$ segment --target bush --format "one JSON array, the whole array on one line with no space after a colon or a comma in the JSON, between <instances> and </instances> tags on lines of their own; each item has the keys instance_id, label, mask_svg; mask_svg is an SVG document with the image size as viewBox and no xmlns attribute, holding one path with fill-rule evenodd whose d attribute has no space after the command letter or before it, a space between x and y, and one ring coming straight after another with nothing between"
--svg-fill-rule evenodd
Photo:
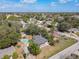
<instances>
[{"instance_id":1,"label":"bush","mask_svg":"<svg viewBox=\"0 0 79 59\"><path fill-rule=\"evenodd\" d=\"M9 59L11 58L7 55L6 55L1 59Z\"/></svg>"},{"instance_id":2,"label":"bush","mask_svg":"<svg viewBox=\"0 0 79 59\"><path fill-rule=\"evenodd\" d=\"M41 29L40 34L47 39L48 39L48 33L46 29Z\"/></svg>"},{"instance_id":3,"label":"bush","mask_svg":"<svg viewBox=\"0 0 79 59\"><path fill-rule=\"evenodd\" d=\"M31 54L36 55L38 55L41 51L39 46L33 42L31 42L29 47L28 48Z\"/></svg>"},{"instance_id":4,"label":"bush","mask_svg":"<svg viewBox=\"0 0 79 59\"><path fill-rule=\"evenodd\" d=\"M54 45L54 41L53 38L55 38L51 35L49 35L48 38L49 45L52 45L50 46Z\"/></svg>"},{"instance_id":5,"label":"bush","mask_svg":"<svg viewBox=\"0 0 79 59\"><path fill-rule=\"evenodd\" d=\"M14 58L12 59L17 59L18 57L18 55L15 51L12 56Z\"/></svg>"}]
</instances>

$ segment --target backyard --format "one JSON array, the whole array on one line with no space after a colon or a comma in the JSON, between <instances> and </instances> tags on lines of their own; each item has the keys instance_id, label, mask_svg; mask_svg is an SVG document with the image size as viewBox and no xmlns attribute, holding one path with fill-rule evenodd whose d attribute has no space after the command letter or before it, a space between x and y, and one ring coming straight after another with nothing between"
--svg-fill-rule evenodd
<instances>
[{"instance_id":1,"label":"backyard","mask_svg":"<svg viewBox=\"0 0 79 59\"><path fill-rule=\"evenodd\" d=\"M59 39L60 42L59 43L55 43L55 46L49 46L42 48L42 49L41 53L37 56L36 55L36 59L48 59L48 57L52 57L50 56L54 55L59 52L72 45L77 42L76 41L76 40L69 38L65 39Z\"/></svg>"}]
</instances>

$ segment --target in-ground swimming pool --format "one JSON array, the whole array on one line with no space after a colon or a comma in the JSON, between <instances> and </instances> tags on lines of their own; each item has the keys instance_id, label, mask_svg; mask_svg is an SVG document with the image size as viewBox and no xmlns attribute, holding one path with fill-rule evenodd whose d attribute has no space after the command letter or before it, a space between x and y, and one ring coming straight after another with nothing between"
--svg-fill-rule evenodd
<instances>
[{"instance_id":1,"label":"in-ground swimming pool","mask_svg":"<svg viewBox=\"0 0 79 59\"><path fill-rule=\"evenodd\" d=\"M27 39L21 39L21 42L25 44L28 44L29 42L29 40Z\"/></svg>"}]
</instances>

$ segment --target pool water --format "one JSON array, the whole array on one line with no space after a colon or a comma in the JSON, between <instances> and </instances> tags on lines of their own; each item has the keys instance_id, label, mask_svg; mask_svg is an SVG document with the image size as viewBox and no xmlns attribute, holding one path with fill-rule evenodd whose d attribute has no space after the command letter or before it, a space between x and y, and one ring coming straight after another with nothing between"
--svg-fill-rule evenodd
<instances>
[{"instance_id":1,"label":"pool water","mask_svg":"<svg viewBox=\"0 0 79 59\"><path fill-rule=\"evenodd\" d=\"M21 39L21 42L25 44L28 44L29 42L29 40L27 39Z\"/></svg>"}]
</instances>

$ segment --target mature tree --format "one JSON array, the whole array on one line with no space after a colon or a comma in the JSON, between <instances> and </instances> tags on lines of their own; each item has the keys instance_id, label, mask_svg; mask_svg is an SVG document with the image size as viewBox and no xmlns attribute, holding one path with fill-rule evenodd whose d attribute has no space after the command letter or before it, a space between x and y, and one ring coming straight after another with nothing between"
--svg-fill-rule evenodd
<instances>
[{"instance_id":1,"label":"mature tree","mask_svg":"<svg viewBox=\"0 0 79 59\"><path fill-rule=\"evenodd\" d=\"M34 35L39 34L40 28L37 26L33 24L30 24L28 28L26 29L26 33Z\"/></svg>"},{"instance_id":2,"label":"mature tree","mask_svg":"<svg viewBox=\"0 0 79 59\"><path fill-rule=\"evenodd\" d=\"M56 28L55 25L56 25L56 21L57 20L53 19L51 25L51 30L53 33Z\"/></svg>"},{"instance_id":3,"label":"mature tree","mask_svg":"<svg viewBox=\"0 0 79 59\"><path fill-rule=\"evenodd\" d=\"M22 17L20 18L24 19L22 20L26 22L31 18L27 15L22 15Z\"/></svg>"},{"instance_id":4,"label":"mature tree","mask_svg":"<svg viewBox=\"0 0 79 59\"><path fill-rule=\"evenodd\" d=\"M11 28L9 28L9 27L5 25L1 25L0 28L0 39L1 39L5 37L11 32L12 32Z\"/></svg>"},{"instance_id":5,"label":"mature tree","mask_svg":"<svg viewBox=\"0 0 79 59\"><path fill-rule=\"evenodd\" d=\"M6 25L1 25L0 28L0 48L5 48L15 44L16 42L17 44L17 40L19 39L20 34L18 33L14 30L12 29L14 28L11 28Z\"/></svg>"},{"instance_id":6,"label":"mature tree","mask_svg":"<svg viewBox=\"0 0 79 59\"><path fill-rule=\"evenodd\" d=\"M53 37L54 39L53 35L48 35L48 41L49 45L52 45L50 46L54 45L54 42Z\"/></svg>"},{"instance_id":7,"label":"mature tree","mask_svg":"<svg viewBox=\"0 0 79 59\"><path fill-rule=\"evenodd\" d=\"M32 41L31 40L30 45L28 48L31 54L36 55L38 55L41 51L39 46Z\"/></svg>"},{"instance_id":8,"label":"mature tree","mask_svg":"<svg viewBox=\"0 0 79 59\"><path fill-rule=\"evenodd\" d=\"M6 14L0 14L0 23L3 24L4 24L4 20L6 19Z\"/></svg>"},{"instance_id":9,"label":"mature tree","mask_svg":"<svg viewBox=\"0 0 79 59\"><path fill-rule=\"evenodd\" d=\"M59 23L58 27L57 25L58 30L63 32L66 31L71 28L70 24L65 22L60 22L62 23Z\"/></svg>"},{"instance_id":10,"label":"mature tree","mask_svg":"<svg viewBox=\"0 0 79 59\"><path fill-rule=\"evenodd\" d=\"M40 34L47 39L48 35L48 34L47 30L43 28L42 30L41 28Z\"/></svg>"},{"instance_id":11,"label":"mature tree","mask_svg":"<svg viewBox=\"0 0 79 59\"><path fill-rule=\"evenodd\" d=\"M10 42L11 44L11 39L7 39L9 38L0 40L0 49L6 48L7 47L11 45Z\"/></svg>"},{"instance_id":12,"label":"mature tree","mask_svg":"<svg viewBox=\"0 0 79 59\"><path fill-rule=\"evenodd\" d=\"M79 19L74 17L71 19L70 25L71 23L72 27L77 28L79 27Z\"/></svg>"},{"instance_id":13,"label":"mature tree","mask_svg":"<svg viewBox=\"0 0 79 59\"><path fill-rule=\"evenodd\" d=\"M12 45L14 45L18 42L19 34L15 33L11 33L7 36L6 34L6 37L0 40L0 48L2 49L8 47Z\"/></svg>"}]
</instances>

